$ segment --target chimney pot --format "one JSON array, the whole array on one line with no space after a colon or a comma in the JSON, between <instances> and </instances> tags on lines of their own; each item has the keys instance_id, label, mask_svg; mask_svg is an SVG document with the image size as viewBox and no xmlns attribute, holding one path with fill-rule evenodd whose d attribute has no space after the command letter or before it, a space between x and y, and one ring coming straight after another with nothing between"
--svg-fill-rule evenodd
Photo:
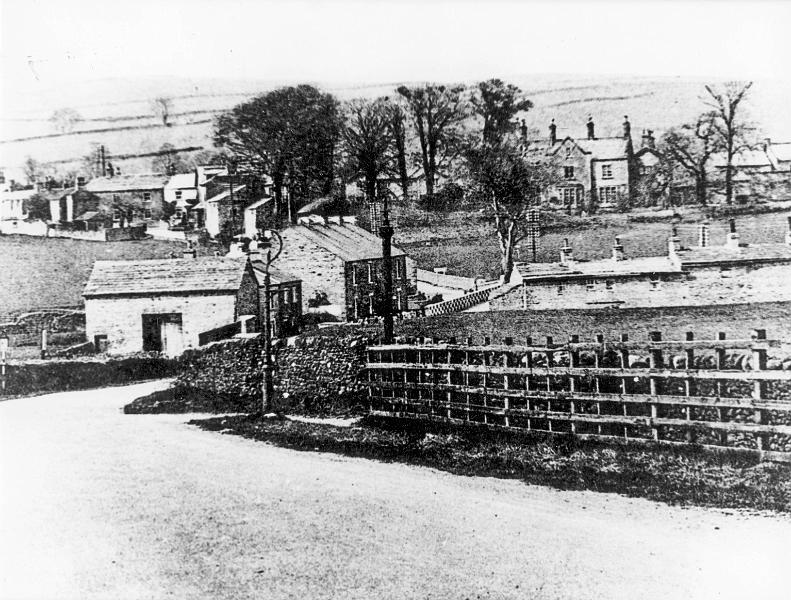
<instances>
[{"instance_id":1,"label":"chimney pot","mask_svg":"<svg viewBox=\"0 0 791 600\"><path fill-rule=\"evenodd\" d=\"M612 250L612 257L614 261L619 261L624 260L625 257L624 252L624 248L618 236L616 236L614 244Z\"/></svg>"},{"instance_id":2,"label":"chimney pot","mask_svg":"<svg viewBox=\"0 0 791 600\"><path fill-rule=\"evenodd\" d=\"M586 123L587 129L587 139L591 140L595 139L595 126L591 116L589 116L587 124Z\"/></svg>"},{"instance_id":3,"label":"chimney pot","mask_svg":"<svg viewBox=\"0 0 791 600\"><path fill-rule=\"evenodd\" d=\"M551 121L549 128L550 134L550 142L553 146L556 143L557 139L557 127L555 123L554 117Z\"/></svg>"}]
</instances>

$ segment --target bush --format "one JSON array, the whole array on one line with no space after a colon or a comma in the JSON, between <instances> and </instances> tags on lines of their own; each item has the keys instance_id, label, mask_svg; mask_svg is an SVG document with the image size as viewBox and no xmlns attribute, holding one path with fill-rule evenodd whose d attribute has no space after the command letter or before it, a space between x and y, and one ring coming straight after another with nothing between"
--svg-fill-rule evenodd
<instances>
[{"instance_id":1,"label":"bush","mask_svg":"<svg viewBox=\"0 0 791 600\"><path fill-rule=\"evenodd\" d=\"M323 312L312 312L303 314L301 320L301 325L304 327L309 327L316 326L321 323L336 323L342 321L337 317L327 312L321 311Z\"/></svg>"},{"instance_id":2,"label":"bush","mask_svg":"<svg viewBox=\"0 0 791 600\"><path fill-rule=\"evenodd\" d=\"M449 183L432 196L426 194L422 195L418 204L423 210L432 211L446 211L456 209L464 197L464 190L460 185L453 183Z\"/></svg>"}]
</instances>

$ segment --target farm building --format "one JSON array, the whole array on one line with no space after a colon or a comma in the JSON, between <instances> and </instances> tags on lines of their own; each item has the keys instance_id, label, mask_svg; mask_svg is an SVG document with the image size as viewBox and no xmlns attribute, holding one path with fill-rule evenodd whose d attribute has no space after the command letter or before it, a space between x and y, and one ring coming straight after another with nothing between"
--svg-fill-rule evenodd
<instances>
[{"instance_id":1,"label":"farm building","mask_svg":"<svg viewBox=\"0 0 791 600\"><path fill-rule=\"evenodd\" d=\"M141 174L123 175L115 174L110 176L95 178L83 185L78 178L77 191L83 190L99 198L99 210L111 214L113 226L122 226L126 223L139 222L152 223L164 218L164 188L168 180L167 175L151 174ZM75 208L75 219L80 212L85 212Z\"/></svg>"},{"instance_id":2,"label":"farm building","mask_svg":"<svg viewBox=\"0 0 791 600\"><path fill-rule=\"evenodd\" d=\"M258 264L245 258L208 257L137 261L96 261L83 294L86 308L86 336L99 347L105 344L109 353L120 354L148 351L177 355L187 348L199 346L201 339L218 339L212 332L232 325L243 318L251 331L257 331L263 315L262 295L263 278L258 276ZM280 272L273 272L271 295L274 303L272 313L278 334L290 332L298 322L299 314L294 315L288 300L300 299L299 281Z\"/></svg>"},{"instance_id":3,"label":"farm building","mask_svg":"<svg viewBox=\"0 0 791 600\"><path fill-rule=\"evenodd\" d=\"M625 249L617 237L609 260L576 261L568 244L561 250L559 263L518 264L514 281L521 284L489 303L492 310L527 309L535 310L683 306L791 301L791 218L784 243L764 244L742 244L733 220L725 245L709 246L708 224L700 225L698 247L681 248L677 237L671 236L668 241L668 255L662 256L628 258Z\"/></svg>"},{"instance_id":4,"label":"farm building","mask_svg":"<svg viewBox=\"0 0 791 600\"><path fill-rule=\"evenodd\" d=\"M326 294L329 305L326 309L349 321L357 320L374 315L376 304L380 301L382 286L383 260L381 256L381 239L357 225L354 217L322 217L314 215L298 219L298 224L282 230L283 250L277 264L302 279L304 302L316 295ZM392 250L393 294L393 305L397 313L408 310L409 278L413 264L403 251L394 246Z\"/></svg>"}]
</instances>

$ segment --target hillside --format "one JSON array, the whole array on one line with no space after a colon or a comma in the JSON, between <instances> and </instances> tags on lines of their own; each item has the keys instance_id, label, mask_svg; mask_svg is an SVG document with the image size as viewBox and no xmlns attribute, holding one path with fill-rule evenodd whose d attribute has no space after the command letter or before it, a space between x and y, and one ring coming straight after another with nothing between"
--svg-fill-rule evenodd
<instances>
[{"instance_id":1,"label":"hillside","mask_svg":"<svg viewBox=\"0 0 791 600\"><path fill-rule=\"evenodd\" d=\"M104 144L111 155L134 155L157 151L165 142L179 148L210 147L213 121L217 114L257 94L276 87L279 83L263 80L197 80L170 78L138 80L115 79L94 81L68 88L5 92L0 139L0 166L19 167L28 155L58 168L89 153L96 144ZM608 77L604 78L544 75L507 78L527 92L536 107L524 116L534 135L544 135L550 119L555 118L559 135L583 135L586 116L593 115L599 136L619 135L623 115L629 115L635 136L645 127L659 132L694 116L700 109L699 97L705 81L677 78ZM755 84L750 110L762 131L775 139L791 139L791 117L783 105L791 95L791 82L766 81ZM392 95L399 83L360 85L345 83L330 83L319 86L343 99ZM68 107L75 110L84 118L69 134L58 134L49 120L55 110ZM149 101L158 95L172 98L171 126L165 127L152 111ZM144 171L149 168L150 158L115 160L125 172Z\"/></svg>"}]
</instances>

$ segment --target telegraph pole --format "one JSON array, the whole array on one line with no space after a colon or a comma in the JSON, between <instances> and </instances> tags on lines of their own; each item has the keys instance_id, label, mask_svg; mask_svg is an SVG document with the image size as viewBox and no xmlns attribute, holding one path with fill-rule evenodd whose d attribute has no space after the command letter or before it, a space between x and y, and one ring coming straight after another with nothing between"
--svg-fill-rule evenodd
<instances>
[{"instance_id":1,"label":"telegraph pole","mask_svg":"<svg viewBox=\"0 0 791 600\"><path fill-rule=\"evenodd\" d=\"M394 335L393 326L393 304L392 300L393 294L392 267L392 239L394 231L389 222L388 195L386 190L382 195L383 199L381 227L380 225L379 232L382 241L383 273L384 298L381 308L381 315L383 319L384 339L384 344L392 344Z\"/></svg>"}]
</instances>

